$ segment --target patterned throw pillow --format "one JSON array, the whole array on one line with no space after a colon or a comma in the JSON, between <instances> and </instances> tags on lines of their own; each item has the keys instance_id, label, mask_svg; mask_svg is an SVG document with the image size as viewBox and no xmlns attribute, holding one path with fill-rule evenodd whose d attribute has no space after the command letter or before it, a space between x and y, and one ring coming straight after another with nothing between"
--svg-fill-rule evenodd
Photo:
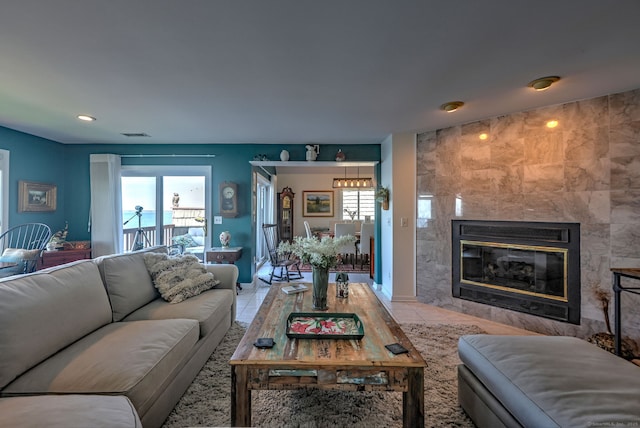
<instances>
[{"instance_id":1,"label":"patterned throw pillow","mask_svg":"<svg viewBox=\"0 0 640 428\"><path fill-rule=\"evenodd\" d=\"M185 234L183 235L179 235L172 238L173 243L182 245L186 248L187 247L194 247L198 246L198 244L190 234Z\"/></svg>"},{"instance_id":2,"label":"patterned throw pillow","mask_svg":"<svg viewBox=\"0 0 640 428\"><path fill-rule=\"evenodd\" d=\"M152 278L154 285L158 290L163 298L170 303L179 303L190 297L196 296L207 290L213 288L221 282L215 279L213 273L207 271L196 256L189 254L174 256L170 256L166 254L149 252L144 254L144 258L145 264Z\"/></svg>"}]
</instances>

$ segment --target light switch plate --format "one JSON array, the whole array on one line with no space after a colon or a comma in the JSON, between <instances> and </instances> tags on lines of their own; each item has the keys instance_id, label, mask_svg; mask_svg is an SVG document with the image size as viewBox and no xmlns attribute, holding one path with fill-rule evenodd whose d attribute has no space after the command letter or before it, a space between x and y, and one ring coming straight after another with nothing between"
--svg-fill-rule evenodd
<instances>
[{"instance_id":1,"label":"light switch plate","mask_svg":"<svg viewBox=\"0 0 640 428\"><path fill-rule=\"evenodd\" d=\"M222 216L214 216L214 224L222 224Z\"/></svg>"}]
</instances>

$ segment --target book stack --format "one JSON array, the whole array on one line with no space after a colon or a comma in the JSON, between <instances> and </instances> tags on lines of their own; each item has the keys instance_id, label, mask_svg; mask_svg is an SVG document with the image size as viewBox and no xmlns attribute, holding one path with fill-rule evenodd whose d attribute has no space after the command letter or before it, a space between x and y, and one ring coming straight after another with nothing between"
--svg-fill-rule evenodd
<instances>
[{"instance_id":1,"label":"book stack","mask_svg":"<svg viewBox=\"0 0 640 428\"><path fill-rule=\"evenodd\" d=\"M293 294L302 292L308 289L307 285L301 284L291 284L293 285L286 286L282 288L282 291L286 293L287 294Z\"/></svg>"}]
</instances>

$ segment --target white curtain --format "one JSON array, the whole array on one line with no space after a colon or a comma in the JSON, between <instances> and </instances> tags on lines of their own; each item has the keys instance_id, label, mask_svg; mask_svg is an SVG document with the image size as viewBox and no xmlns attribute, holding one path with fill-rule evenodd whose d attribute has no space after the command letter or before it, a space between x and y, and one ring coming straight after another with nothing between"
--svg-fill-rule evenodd
<instances>
[{"instance_id":1,"label":"white curtain","mask_svg":"<svg viewBox=\"0 0 640 428\"><path fill-rule=\"evenodd\" d=\"M9 227L9 176L10 154L9 150L0 150L0 233L6 231Z\"/></svg>"},{"instance_id":2,"label":"white curtain","mask_svg":"<svg viewBox=\"0 0 640 428\"><path fill-rule=\"evenodd\" d=\"M123 252L123 234L121 200L121 161L119 155L111 154L90 154L90 172L91 206L90 221L92 248L92 257Z\"/></svg>"}]
</instances>

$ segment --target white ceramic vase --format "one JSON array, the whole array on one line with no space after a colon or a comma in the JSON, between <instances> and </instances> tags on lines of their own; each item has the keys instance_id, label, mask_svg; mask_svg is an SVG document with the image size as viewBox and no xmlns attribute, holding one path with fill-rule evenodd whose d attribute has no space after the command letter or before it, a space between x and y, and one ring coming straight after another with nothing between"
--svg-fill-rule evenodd
<instances>
[{"instance_id":1,"label":"white ceramic vase","mask_svg":"<svg viewBox=\"0 0 640 428\"><path fill-rule=\"evenodd\" d=\"M284 162L289 160L289 152L286 150L282 150L280 154L280 160Z\"/></svg>"},{"instance_id":2,"label":"white ceramic vase","mask_svg":"<svg viewBox=\"0 0 640 428\"><path fill-rule=\"evenodd\" d=\"M222 247L228 247L230 242L231 236L230 232L226 231L224 231L220 233L219 237Z\"/></svg>"}]
</instances>

